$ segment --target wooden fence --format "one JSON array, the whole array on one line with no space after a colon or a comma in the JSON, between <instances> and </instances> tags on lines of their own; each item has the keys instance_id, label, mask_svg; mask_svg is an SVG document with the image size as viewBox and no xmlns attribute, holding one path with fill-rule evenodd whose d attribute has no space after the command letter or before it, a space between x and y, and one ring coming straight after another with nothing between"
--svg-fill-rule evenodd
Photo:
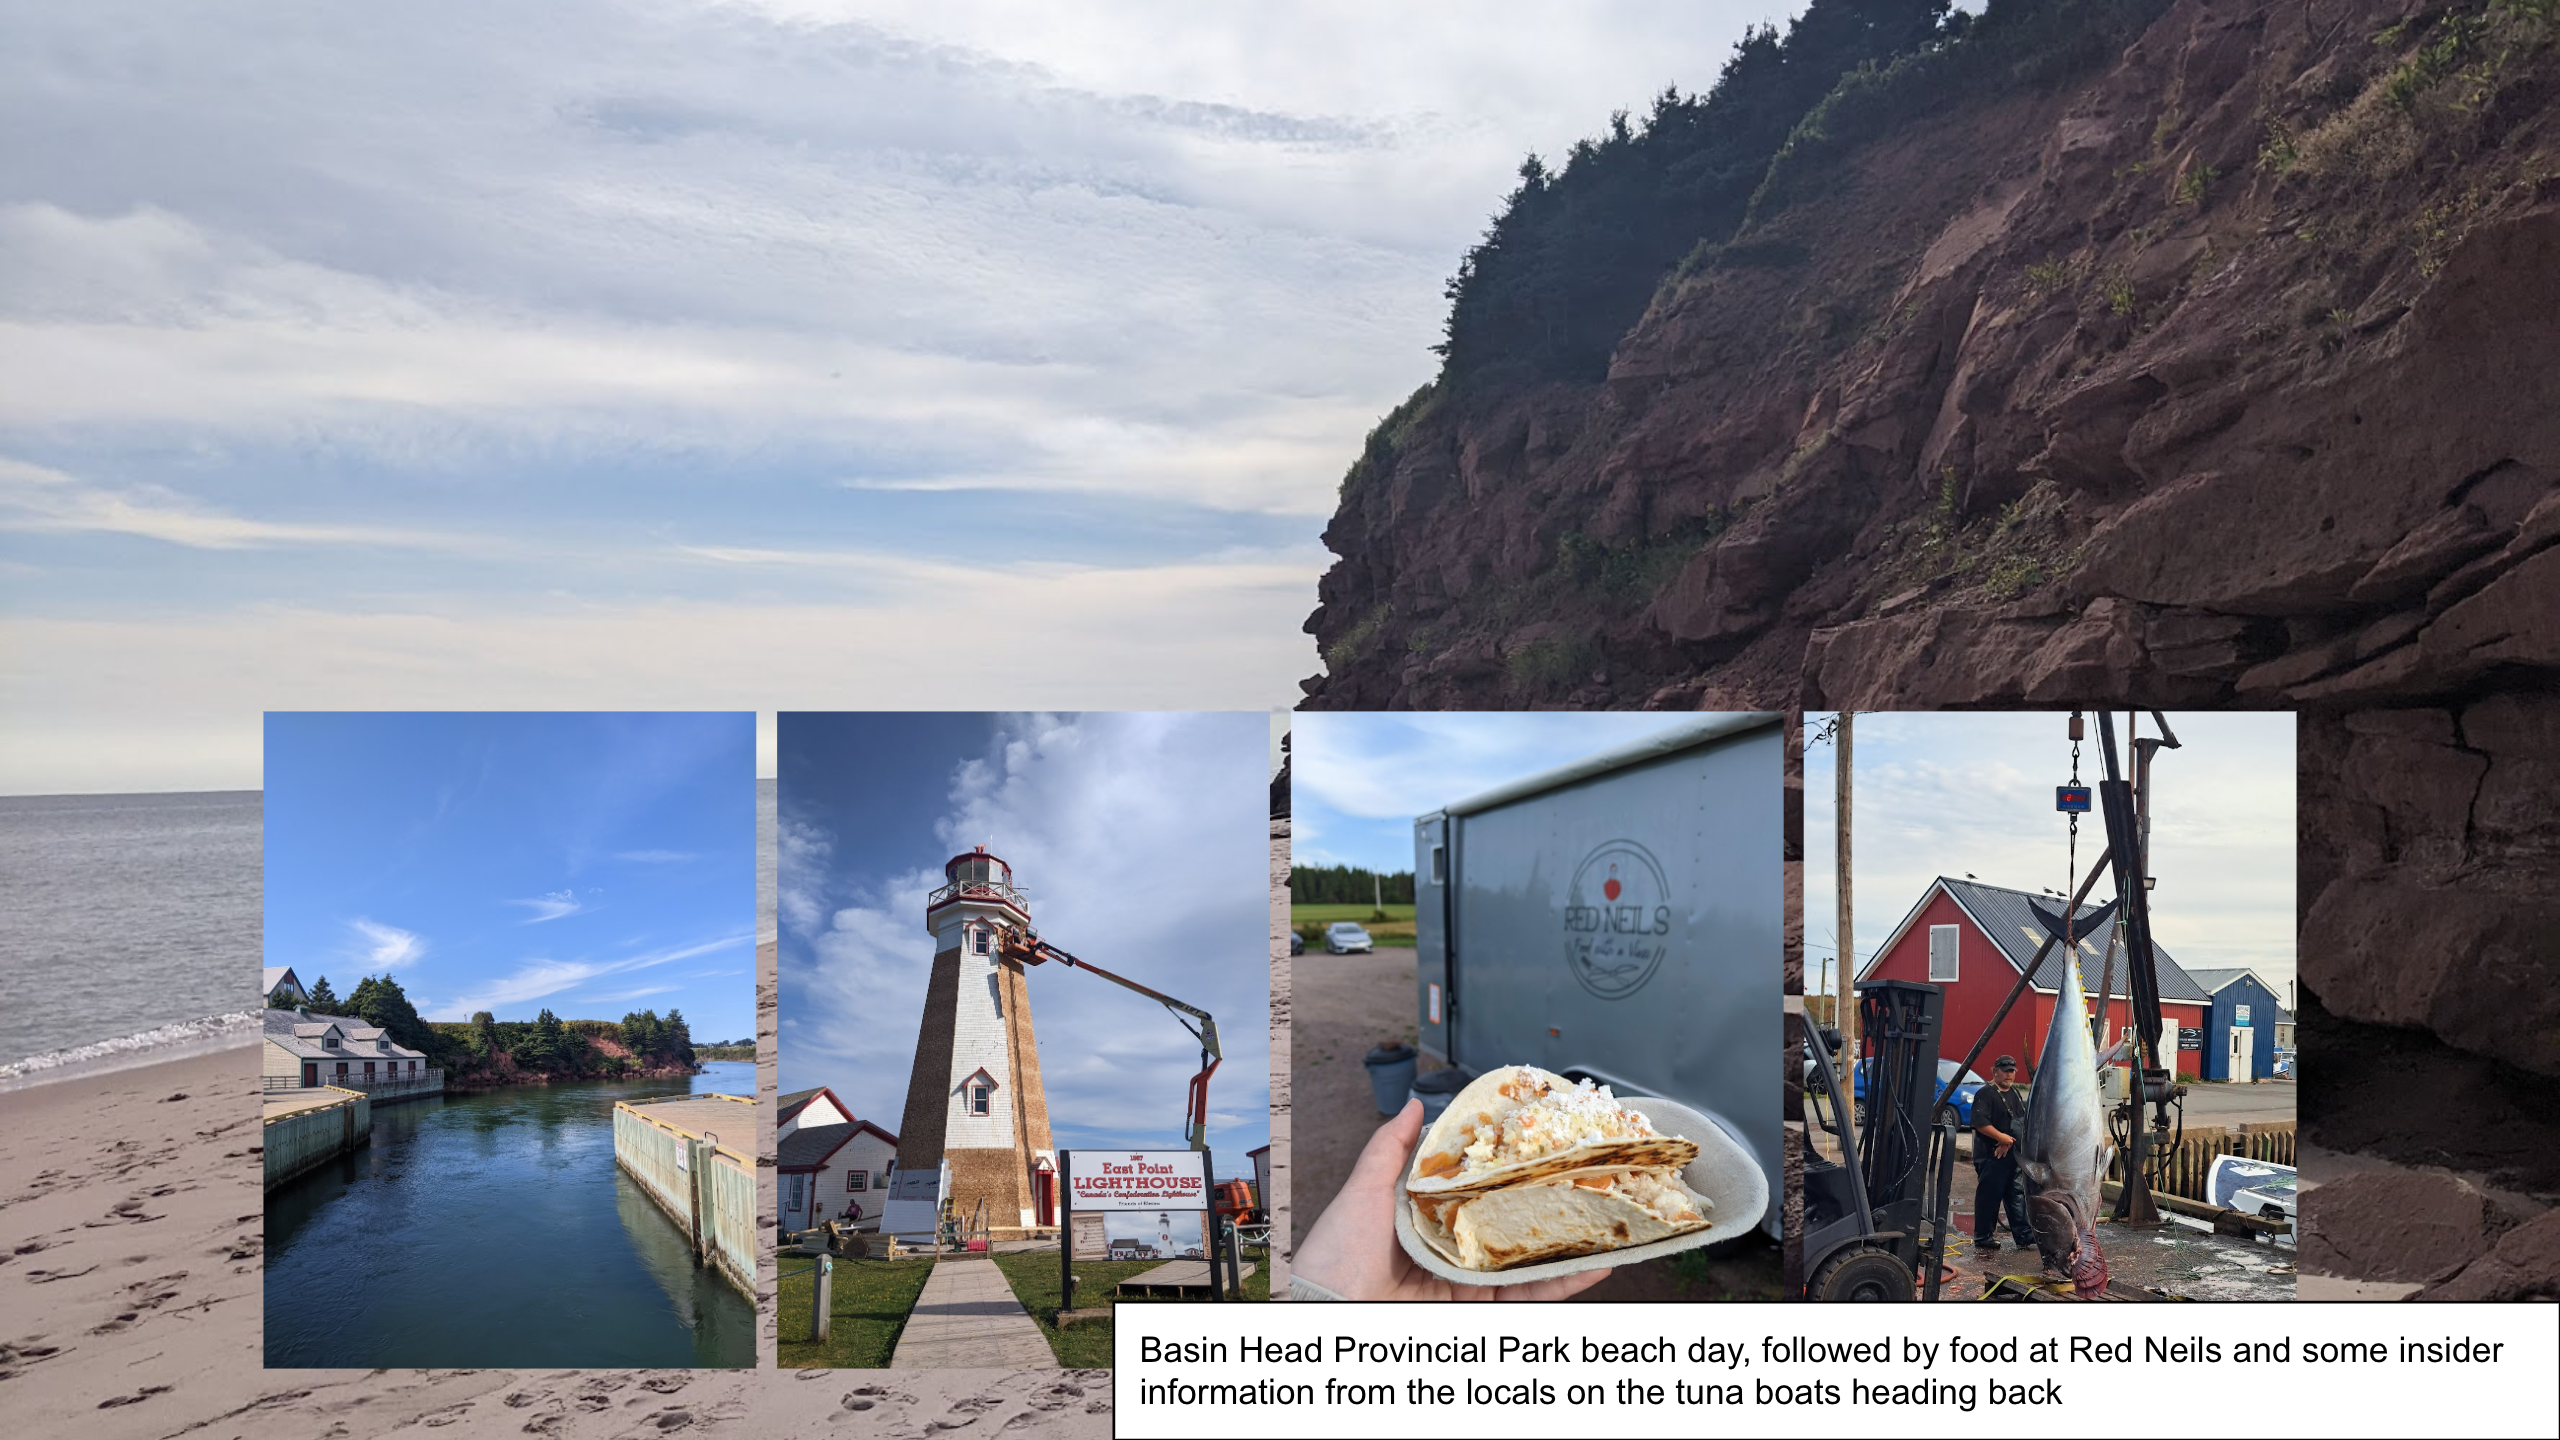
<instances>
[{"instance_id":1,"label":"wooden fence","mask_svg":"<svg viewBox=\"0 0 2560 1440\"><path fill-rule=\"evenodd\" d=\"M263 1130L264 1188L269 1191L371 1140L370 1098L361 1091L319 1087L337 1092L341 1098L335 1102L264 1120Z\"/></svg>"},{"instance_id":2,"label":"wooden fence","mask_svg":"<svg viewBox=\"0 0 2560 1440\"><path fill-rule=\"evenodd\" d=\"M2199 1201L2207 1200L2205 1180L2216 1157L2229 1153L2290 1166L2296 1165L2296 1122L2247 1122L2234 1127L2187 1127L2182 1139L2161 1168L2154 1169L2153 1191ZM2109 1180L2123 1180L2124 1158L2120 1151L2108 1173Z\"/></svg>"},{"instance_id":3,"label":"wooden fence","mask_svg":"<svg viewBox=\"0 0 2560 1440\"><path fill-rule=\"evenodd\" d=\"M645 1107L617 1101L614 1114L616 1160L687 1233L698 1256L749 1296L755 1295L757 1186L754 1156L727 1144L709 1144L699 1135L646 1112ZM753 1123L752 1100L746 1100L744 1123ZM703 1096L694 1099L740 1099Z\"/></svg>"}]
</instances>

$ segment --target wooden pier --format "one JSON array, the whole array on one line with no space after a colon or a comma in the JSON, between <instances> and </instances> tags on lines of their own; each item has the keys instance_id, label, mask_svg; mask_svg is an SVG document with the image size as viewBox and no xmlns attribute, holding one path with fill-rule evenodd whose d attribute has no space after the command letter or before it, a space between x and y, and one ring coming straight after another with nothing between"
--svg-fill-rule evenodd
<instances>
[{"instance_id":1,"label":"wooden pier","mask_svg":"<svg viewBox=\"0 0 2560 1440\"><path fill-rule=\"evenodd\" d=\"M264 1188L269 1191L371 1141L371 1100L363 1091L324 1086L267 1093L263 1126Z\"/></svg>"},{"instance_id":2,"label":"wooden pier","mask_svg":"<svg viewBox=\"0 0 2560 1440\"><path fill-rule=\"evenodd\" d=\"M685 1095L652 1101L616 1102L614 1114L615 1160L688 1234L696 1256L749 1296L756 1294L757 1182L753 1148L757 1118L752 1097Z\"/></svg>"}]
</instances>

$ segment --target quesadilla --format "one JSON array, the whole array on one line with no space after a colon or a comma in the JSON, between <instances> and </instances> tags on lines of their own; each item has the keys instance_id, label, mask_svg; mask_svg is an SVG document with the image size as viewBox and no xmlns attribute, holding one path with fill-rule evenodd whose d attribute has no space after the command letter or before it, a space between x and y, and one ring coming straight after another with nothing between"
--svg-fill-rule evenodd
<instances>
[{"instance_id":1,"label":"quesadilla","mask_svg":"<svg viewBox=\"0 0 2560 1440\"><path fill-rule=\"evenodd\" d=\"M1572 1081L1534 1067L1513 1066L1487 1073L1458 1094L1423 1139L1405 1184L1415 1231L1435 1254L1459 1269L1491 1271L1639 1245L1707 1228L1710 1202L1683 1183L1681 1172L1699 1153L1694 1142L1660 1134L1645 1115L1620 1105L1607 1087Z\"/></svg>"}]
</instances>

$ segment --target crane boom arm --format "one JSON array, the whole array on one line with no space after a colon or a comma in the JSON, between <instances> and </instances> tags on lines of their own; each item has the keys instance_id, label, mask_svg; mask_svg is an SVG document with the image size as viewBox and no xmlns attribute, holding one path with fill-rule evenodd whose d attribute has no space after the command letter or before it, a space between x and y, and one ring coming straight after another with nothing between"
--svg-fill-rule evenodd
<instances>
[{"instance_id":1,"label":"crane boom arm","mask_svg":"<svg viewBox=\"0 0 2560 1440\"><path fill-rule=\"evenodd\" d=\"M1214 1019L1208 1012L1084 960L1032 934L1007 936L1003 942L1006 952L1025 963L1036 964L1054 960L1070 968L1081 969L1162 1004L1195 1036L1203 1050L1203 1069L1190 1080L1185 1124L1191 1149L1207 1148L1207 1083L1223 1059Z\"/></svg>"}]
</instances>

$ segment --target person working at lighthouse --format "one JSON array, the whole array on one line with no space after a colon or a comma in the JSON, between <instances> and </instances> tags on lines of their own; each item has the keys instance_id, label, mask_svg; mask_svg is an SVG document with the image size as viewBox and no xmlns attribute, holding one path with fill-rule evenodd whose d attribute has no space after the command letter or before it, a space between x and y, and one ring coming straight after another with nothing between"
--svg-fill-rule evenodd
<instances>
[{"instance_id":1,"label":"person working at lighthouse","mask_svg":"<svg viewBox=\"0 0 2560 1440\"><path fill-rule=\"evenodd\" d=\"M1997 1231L2004 1208L2013 1241L2022 1249L2032 1249L2035 1242L2025 1206L2024 1189L2014 1150L2025 1119L2025 1104L2014 1088L2018 1071L2017 1059L2004 1053L1994 1062L1991 1085L1976 1092L1972 1108L1973 1152L1976 1180L1973 1236L1977 1253L1996 1253L2000 1248Z\"/></svg>"}]
</instances>

